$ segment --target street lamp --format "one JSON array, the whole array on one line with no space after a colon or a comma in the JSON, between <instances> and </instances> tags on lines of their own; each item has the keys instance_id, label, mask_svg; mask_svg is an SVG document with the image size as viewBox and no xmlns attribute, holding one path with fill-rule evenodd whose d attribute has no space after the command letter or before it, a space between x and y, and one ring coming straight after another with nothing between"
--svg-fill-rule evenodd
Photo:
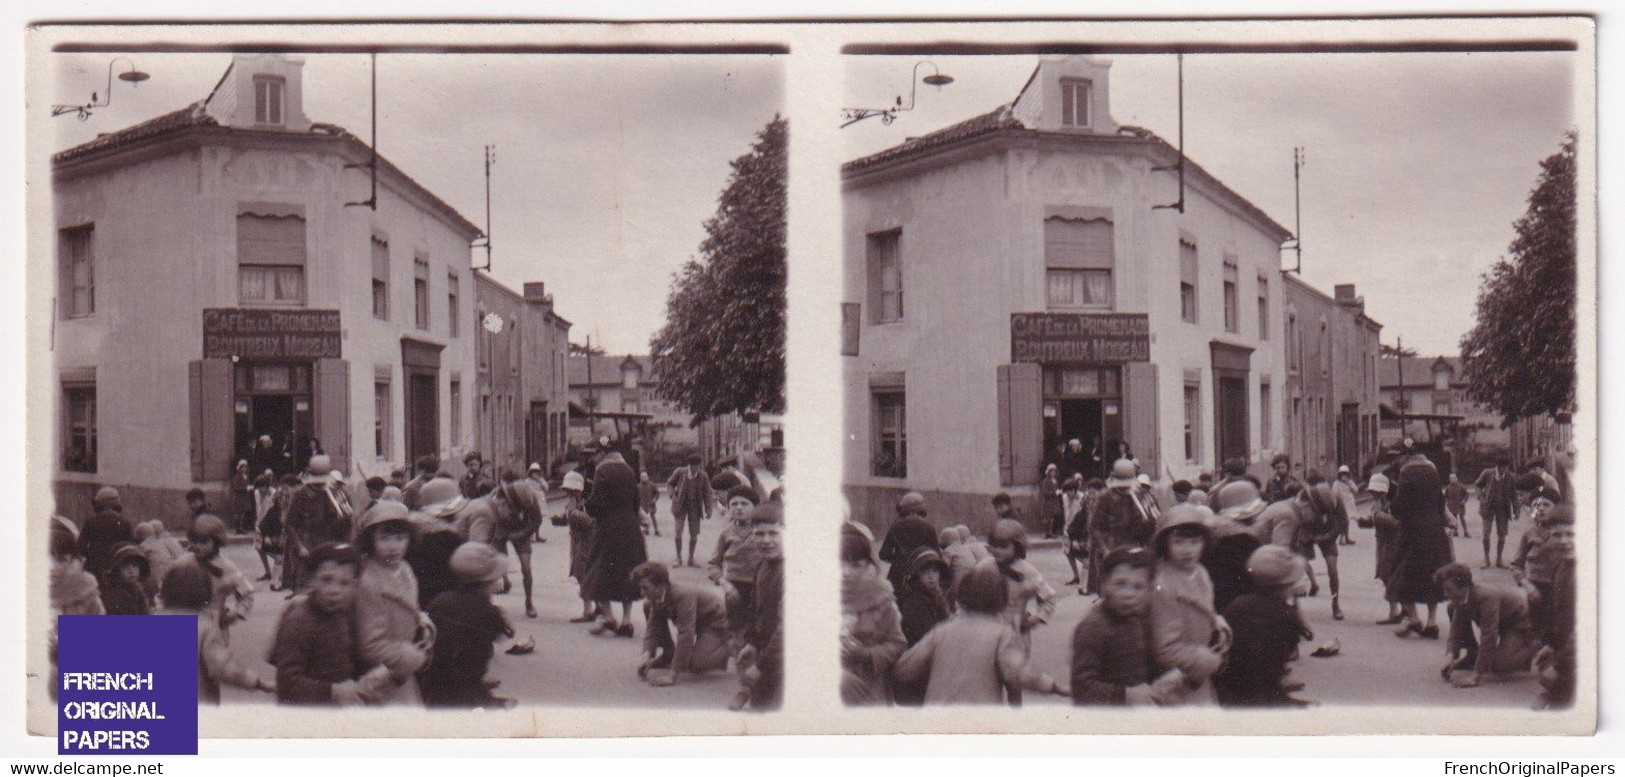
<instances>
[{"instance_id":1,"label":"street lamp","mask_svg":"<svg viewBox=\"0 0 1625 777\"><path fill-rule=\"evenodd\" d=\"M879 116L884 125L890 125L896 118L899 113L913 110L918 83L922 80L919 76L919 68L923 65L929 65L933 72L923 78L924 84L939 87L953 83L954 78L940 72L932 62L922 61L915 64L912 74L910 96L906 107L900 94L896 98L892 107L883 109L873 108L842 108L843 128L868 118Z\"/></svg>"},{"instance_id":2,"label":"street lamp","mask_svg":"<svg viewBox=\"0 0 1625 777\"><path fill-rule=\"evenodd\" d=\"M129 64L129 69L117 75L120 80L131 83L133 87L151 77L148 73L137 70L129 58L120 56L109 62L108 69L107 88L100 94L93 92L91 101L83 105L52 105L52 117L74 113L81 122L89 118L92 110L110 105L114 65L121 59Z\"/></svg>"}]
</instances>

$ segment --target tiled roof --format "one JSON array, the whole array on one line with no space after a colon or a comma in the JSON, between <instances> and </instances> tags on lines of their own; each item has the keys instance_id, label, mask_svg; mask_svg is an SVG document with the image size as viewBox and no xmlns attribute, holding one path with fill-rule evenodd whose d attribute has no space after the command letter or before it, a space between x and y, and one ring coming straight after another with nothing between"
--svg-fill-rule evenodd
<instances>
[{"instance_id":1,"label":"tiled roof","mask_svg":"<svg viewBox=\"0 0 1625 777\"><path fill-rule=\"evenodd\" d=\"M1011 114L1011 105L1007 104L987 113L979 115L875 153L846 163L842 165L842 173L854 173L896 159L1006 129L1021 129L1024 125Z\"/></svg>"},{"instance_id":2,"label":"tiled roof","mask_svg":"<svg viewBox=\"0 0 1625 777\"><path fill-rule=\"evenodd\" d=\"M52 156L52 164L63 164L101 152L139 144L167 134L195 127L218 126L217 122L203 111L203 102L199 101L180 109L114 132L101 134L92 140L57 153Z\"/></svg>"},{"instance_id":3,"label":"tiled roof","mask_svg":"<svg viewBox=\"0 0 1625 777\"><path fill-rule=\"evenodd\" d=\"M1452 385L1460 385L1464 383L1461 358L1453 356L1417 356L1405 358L1405 386L1432 386L1434 381L1433 371L1437 362L1442 360L1453 369ZM1398 359L1393 357L1383 357L1378 360L1378 379L1379 387L1393 387L1399 385Z\"/></svg>"},{"instance_id":4,"label":"tiled roof","mask_svg":"<svg viewBox=\"0 0 1625 777\"><path fill-rule=\"evenodd\" d=\"M569 386L588 386L588 364L590 359L591 367L591 385L599 386L610 385L620 385L622 381L621 367L628 358L635 360L642 368L641 383L647 385L656 381L651 359L645 355L609 354L588 357L582 356L571 356L568 360Z\"/></svg>"}]
</instances>

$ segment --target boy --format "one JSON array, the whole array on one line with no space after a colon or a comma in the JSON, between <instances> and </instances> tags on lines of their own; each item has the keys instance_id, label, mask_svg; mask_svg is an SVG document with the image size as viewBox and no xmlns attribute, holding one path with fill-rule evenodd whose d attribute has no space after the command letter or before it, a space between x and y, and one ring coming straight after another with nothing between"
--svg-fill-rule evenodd
<instances>
[{"instance_id":1,"label":"boy","mask_svg":"<svg viewBox=\"0 0 1625 777\"><path fill-rule=\"evenodd\" d=\"M755 507L751 517L752 537L760 560L753 586L752 618L746 646L738 663L748 667L743 673L743 680L751 686L750 707L757 710L777 709L781 701L784 653L782 620L784 563L781 537L784 519L782 506L772 501Z\"/></svg>"},{"instance_id":2,"label":"boy","mask_svg":"<svg viewBox=\"0 0 1625 777\"><path fill-rule=\"evenodd\" d=\"M1302 634L1299 616L1293 605L1294 589L1306 575L1306 562L1286 547L1267 544L1255 550L1248 562L1248 571L1257 587L1255 591L1238 597L1225 608L1224 616L1234 634L1226 668L1214 679L1219 700L1223 706L1304 706L1308 703L1291 697L1283 684L1289 662Z\"/></svg>"},{"instance_id":3,"label":"boy","mask_svg":"<svg viewBox=\"0 0 1625 777\"><path fill-rule=\"evenodd\" d=\"M1434 580L1454 607L1448 649L1450 660L1441 671L1441 677L1456 688L1477 687L1484 675L1528 671L1534 655L1537 635L1529 618L1527 597L1523 589L1499 584L1475 583L1469 568L1457 561L1435 571ZM1474 626L1479 632L1475 638Z\"/></svg>"},{"instance_id":4,"label":"boy","mask_svg":"<svg viewBox=\"0 0 1625 777\"><path fill-rule=\"evenodd\" d=\"M244 577L235 564L221 554L227 538L227 530L222 520L211 514L203 513L193 522L187 536L192 551L173 562L172 569L188 566L199 567L209 574L213 587L210 606L210 611L217 621L222 637L229 640L229 628L237 621L246 620L254 604L254 585Z\"/></svg>"},{"instance_id":5,"label":"boy","mask_svg":"<svg viewBox=\"0 0 1625 777\"><path fill-rule=\"evenodd\" d=\"M100 581L101 598L107 615L149 615L151 610L151 602L147 593L150 582L150 567L146 558L138 548L130 544L121 544L114 549L110 565Z\"/></svg>"},{"instance_id":6,"label":"boy","mask_svg":"<svg viewBox=\"0 0 1625 777\"><path fill-rule=\"evenodd\" d=\"M1546 547L1555 558L1553 562L1553 580L1548 602L1543 605L1544 621L1541 625L1543 647L1534 662L1541 671L1541 683L1544 690L1536 704L1535 709L1565 709L1572 705L1575 688L1576 656L1575 624L1576 603L1573 509L1566 505L1557 505L1547 513Z\"/></svg>"},{"instance_id":7,"label":"boy","mask_svg":"<svg viewBox=\"0 0 1625 777\"><path fill-rule=\"evenodd\" d=\"M1156 559L1149 552L1139 548L1119 548L1107 554L1102 563L1102 598L1076 627L1072 639L1071 688L1074 705L1144 706L1156 703L1156 685L1173 682L1178 670L1167 673L1153 684L1152 677L1155 672L1148 619Z\"/></svg>"},{"instance_id":8,"label":"boy","mask_svg":"<svg viewBox=\"0 0 1625 777\"><path fill-rule=\"evenodd\" d=\"M646 523L643 533L648 534L652 528L653 535L657 537L661 536L656 515L658 502L659 489L650 479L646 470L639 473L638 494L639 505Z\"/></svg>"},{"instance_id":9,"label":"boy","mask_svg":"<svg viewBox=\"0 0 1625 777\"><path fill-rule=\"evenodd\" d=\"M682 673L700 674L724 669L732 653L729 615L724 604L714 593L699 586L672 581L666 565L658 561L649 561L632 570L631 577L645 600L644 608L647 626L642 662L638 670L639 676L655 688L676 685ZM749 689L743 689L744 701L748 703ZM655 669L668 669L668 672L654 673Z\"/></svg>"},{"instance_id":10,"label":"boy","mask_svg":"<svg viewBox=\"0 0 1625 777\"><path fill-rule=\"evenodd\" d=\"M312 550L306 560L309 594L292 599L278 624L268 661L275 666L277 699L280 704L355 706L367 701L368 688L379 681L362 677L354 609L362 558L351 545L327 543ZM387 668L381 667L383 680L387 680Z\"/></svg>"},{"instance_id":11,"label":"boy","mask_svg":"<svg viewBox=\"0 0 1625 777\"><path fill-rule=\"evenodd\" d=\"M731 635L729 641L730 653L738 655L745 645L747 630L752 618L750 610L754 595L754 582L761 558L753 539L753 514L758 502L756 491L750 485L736 485L728 491L726 502L730 523L719 535L715 551L707 566L707 575L712 583L722 587L727 621ZM742 686L733 703L737 709L748 703L750 690Z\"/></svg>"},{"instance_id":12,"label":"boy","mask_svg":"<svg viewBox=\"0 0 1625 777\"><path fill-rule=\"evenodd\" d=\"M1548 609L1554 577L1556 562L1560 559L1554 548L1548 547L1549 539L1548 519L1558 500L1556 493L1541 488L1530 500L1532 525L1520 538L1516 556L1511 566L1514 581L1528 592L1531 606L1531 616L1538 628L1543 626Z\"/></svg>"},{"instance_id":13,"label":"boy","mask_svg":"<svg viewBox=\"0 0 1625 777\"><path fill-rule=\"evenodd\" d=\"M1446 529L1452 536L1458 533L1457 527L1459 523L1459 534L1466 538L1471 538L1465 514L1468 492L1465 486L1460 483L1457 474L1453 472L1449 476L1449 481L1443 491L1447 512Z\"/></svg>"}]
</instances>

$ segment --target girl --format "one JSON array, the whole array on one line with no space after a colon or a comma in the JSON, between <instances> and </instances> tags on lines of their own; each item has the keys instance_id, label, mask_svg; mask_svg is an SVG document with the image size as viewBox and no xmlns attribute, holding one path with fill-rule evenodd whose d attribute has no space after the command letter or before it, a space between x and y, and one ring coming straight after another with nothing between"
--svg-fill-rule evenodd
<instances>
[{"instance_id":1,"label":"girl","mask_svg":"<svg viewBox=\"0 0 1625 777\"><path fill-rule=\"evenodd\" d=\"M584 476L578 471L572 471L564 476L561 487L567 499L564 515L554 517L554 524L569 526L570 548L569 576L576 580L582 604L582 615L571 619L570 623L593 623L596 619L596 610L580 586L586 575L592 545L594 521L583 508Z\"/></svg>"},{"instance_id":2,"label":"girl","mask_svg":"<svg viewBox=\"0 0 1625 777\"><path fill-rule=\"evenodd\" d=\"M133 545L126 543L114 547L109 568L104 572L100 582L101 598L108 615L150 615L150 604L147 593L147 582L150 576L150 567L144 555Z\"/></svg>"},{"instance_id":3,"label":"girl","mask_svg":"<svg viewBox=\"0 0 1625 777\"><path fill-rule=\"evenodd\" d=\"M1079 562L1081 558L1087 565L1089 556L1088 533L1089 508L1091 500L1089 492L1080 490L1082 486L1082 478L1075 476L1066 481L1063 487L1063 511L1066 520L1065 529L1066 557L1073 576L1066 585L1079 585L1081 596L1083 584L1080 574Z\"/></svg>"},{"instance_id":4,"label":"girl","mask_svg":"<svg viewBox=\"0 0 1625 777\"><path fill-rule=\"evenodd\" d=\"M842 575L842 626L840 640L842 668L842 699L847 705L891 704L893 697L889 680L893 664L906 646L899 613L891 584L879 574L870 540L855 531L843 531L841 551Z\"/></svg>"},{"instance_id":5,"label":"girl","mask_svg":"<svg viewBox=\"0 0 1625 777\"><path fill-rule=\"evenodd\" d=\"M506 563L488 543L470 542L462 545L452 554L450 567L457 581L456 587L437 596L427 609L437 634L433 656L421 679L422 700L430 707L494 708L512 706L512 701L493 696L484 682L495 642L514 633L500 610L490 600L500 587Z\"/></svg>"},{"instance_id":6,"label":"girl","mask_svg":"<svg viewBox=\"0 0 1625 777\"><path fill-rule=\"evenodd\" d=\"M1374 500L1371 513L1357 521L1361 528L1375 528L1376 549L1375 578L1384 584L1384 597L1388 604L1388 618L1377 621L1377 625L1393 625L1401 623L1404 619L1402 610L1394 591L1392 583L1397 557L1399 522L1388 511L1388 498L1391 485L1387 476L1379 472L1371 476L1367 488Z\"/></svg>"},{"instance_id":7,"label":"girl","mask_svg":"<svg viewBox=\"0 0 1625 777\"><path fill-rule=\"evenodd\" d=\"M933 629L923 640L903 653L895 665L894 678L900 683L926 683L925 704L994 704L1007 702L1019 706L1021 688L1067 696L1071 689L1029 664L1025 642L1004 617L1009 594L1005 573L991 560L978 563L957 586L958 614Z\"/></svg>"},{"instance_id":8,"label":"girl","mask_svg":"<svg viewBox=\"0 0 1625 777\"><path fill-rule=\"evenodd\" d=\"M194 521L188 532L188 541L192 552L177 560L172 569L189 565L199 567L209 575L213 586L210 603L210 612L217 621L224 639L229 639L229 628L237 621L246 620L254 604L254 585L241 574L235 564L221 554L227 539L227 530L220 518L208 513L202 513Z\"/></svg>"},{"instance_id":9,"label":"girl","mask_svg":"<svg viewBox=\"0 0 1625 777\"><path fill-rule=\"evenodd\" d=\"M270 472L260 474L256 481L253 495L254 503L254 520L253 527L255 547L261 561L264 573L260 579L271 581L270 588L274 591L280 590L281 533L281 514L276 508L276 483Z\"/></svg>"},{"instance_id":10,"label":"girl","mask_svg":"<svg viewBox=\"0 0 1625 777\"><path fill-rule=\"evenodd\" d=\"M417 580L405 558L412 540L412 528L405 504L381 501L374 504L362 518L357 543L364 558L356 607L360 654L366 666L386 666L390 681L374 701L383 704L420 704L422 699L415 676L427 663L434 639L434 625L419 609Z\"/></svg>"},{"instance_id":11,"label":"girl","mask_svg":"<svg viewBox=\"0 0 1625 777\"><path fill-rule=\"evenodd\" d=\"M1158 561L1152 607L1152 619L1156 661L1159 667L1180 670L1184 682L1161 699L1164 705L1217 703L1210 679L1222 666L1231 641L1230 629L1214 609L1213 582L1200 562L1204 549L1212 543L1212 512L1205 507L1183 504L1174 506L1162 516L1162 522L1153 538L1152 546Z\"/></svg>"},{"instance_id":12,"label":"girl","mask_svg":"<svg viewBox=\"0 0 1625 777\"><path fill-rule=\"evenodd\" d=\"M275 692L275 683L269 679L263 679L234 659L215 619L203 615L209 608L212 587L208 575L200 567L188 565L174 570L166 575L161 585L162 607L158 614L173 615L196 615L198 634L198 689L200 702L213 705L220 704L220 686L222 682L254 690Z\"/></svg>"},{"instance_id":13,"label":"girl","mask_svg":"<svg viewBox=\"0 0 1625 777\"><path fill-rule=\"evenodd\" d=\"M1023 659L1030 657L1031 630L1046 623L1055 609L1056 593L1036 568L1026 560L1028 541L1023 525L1012 519L1000 519L990 533L987 545L990 556L995 562L1008 587L1004 617L1019 637L1023 648ZM1008 689L1012 705L1020 705L1021 687Z\"/></svg>"}]
</instances>

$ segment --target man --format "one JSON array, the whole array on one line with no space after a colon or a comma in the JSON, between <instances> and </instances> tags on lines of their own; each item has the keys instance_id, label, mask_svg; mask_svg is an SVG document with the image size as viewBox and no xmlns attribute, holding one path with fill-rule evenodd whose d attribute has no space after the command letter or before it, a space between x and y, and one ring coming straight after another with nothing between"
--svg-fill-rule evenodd
<instances>
[{"instance_id":1,"label":"man","mask_svg":"<svg viewBox=\"0 0 1625 777\"><path fill-rule=\"evenodd\" d=\"M367 501L360 512L363 514L382 498L384 490L388 487L389 483L386 479L380 476L371 476L366 479L364 483L367 494Z\"/></svg>"},{"instance_id":2,"label":"man","mask_svg":"<svg viewBox=\"0 0 1625 777\"><path fill-rule=\"evenodd\" d=\"M1075 438L1067 441L1066 445L1059 462L1060 472L1060 479L1064 480L1073 476L1082 474L1089 469L1088 457L1083 449L1081 440Z\"/></svg>"},{"instance_id":3,"label":"man","mask_svg":"<svg viewBox=\"0 0 1625 777\"><path fill-rule=\"evenodd\" d=\"M532 462L528 468L525 484L531 488L539 505L546 505L549 489L549 485L540 463ZM533 540L538 543L547 543L547 538L539 533L539 529L534 535Z\"/></svg>"},{"instance_id":4,"label":"man","mask_svg":"<svg viewBox=\"0 0 1625 777\"><path fill-rule=\"evenodd\" d=\"M1495 567L1501 567L1508 528L1515 509L1514 496L1514 476L1506 469L1504 457L1498 457L1492 467L1483 471L1475 482L1474 486L1478 494L1482 527L1484 560L1483 569L1491 568L1490 551L1492 531L1495 537Z\"/></svg>"},{"instance_id":5,"label":"man","mask_svg":"<svg viewBox=\"0 0 1625 777\"><path fill-rule=\"evenodd\" d=\"M677 684L683 673L696 674L721 670L726 667L730 653L728 623L723 602L715 590L671 580L667 567L658 560L642 564L632 571L632 577L645 601L644 608L647 630L644 641L643 661L638 670L639 676L655 687L667 687ZM650 671L659 669L669 669L661 674Z\"/></svg>"},{"instance_id":6,"label":"man","mask_svg":"<svg viewBox=\"0 0 1625 777\"><path fill-rule=\"evenodd\" d=\"M250 464L247 459L237 460L229 486L229 492L231 496L230 508L228 512L228 518L234 525L238 533L251 533L253 529L253 478L250 473Z\"/></svg>"},{"instance_id":7,"label":"man","mask_svg":"<svg viewBox=\"0 0 1625 777\"><path fill-rule=\"evenodd\" d=\"M1272 460L1273 475L1263 488L1263 498L1272 503L1287 499L1295 495L1302 488L1302 484L1296 477L1291 474L1291 460L1286 454L1277 454Z\"/></svg>"},{"instance_id":8,"label":"man","mask_svg":"<svg viewBox=\"0 0 1625 777\"><path fill-rule=\"evenodd\" d=\"M353 527L347 499L340 496L333 483L330 457L319 454L311 457L301 481L304 485L291 495L284 520L284 524L288 545L285 549L284 582L290 598L299 591L301 572L314 549L328 543L341 544L349 542Z\"/></svg>"},{"instance_id":9,"label":"man","mask_svg":"<svg viewBox=\"0 0 1625 777\"><path fill-rule=\"evenodd\" d=\"M412 512L421 509L420 492L423 486L435 477L440 466L439 457L432 455L426 455L418 458L415 463L416 476L402 488L402 501Z\"/></svg>"},{"instance_id":10,"label":"man","mask_svg":"<svg viewBox=\"0 0 1625 777\"><path fill-rule=\"evenodd\" d=\"M667 481L675 523L673 533L676 555L675 563L680 566L697 566L694 557L701 521L710 517L714 496L710 481L701 467L702 459L698 454L690 455L686 466L675 470ZM688 555L686 564L683 558L682 528L686 525L688 529Z\"/></svg>"},{"instance_id":11,"label":"man","mask_svg":"<svg viewBox=\"0 0 1625 777\"><path fill-rule=\"evenodd\" d=\"M1199 474L1195 488L1203 491L1211 495L1215 493L1214 489L1215 485L1215 477L1212 469L1202 469Z\"/></svg>"},{"instance_id":12,"label":"man","mask_svg":"<svg viewBox=\"0 0 1625 777\"><path fill-rule=\"evenodd\" d=\"M1136 476L1136 468L1131 460L1121 459L1113 464L1110 478L1106 482L1107 488L1099 497L1089 518L1090 556L1091 560L1085 590L1099 593L1101 580L1097 571L1102 566L1105 556L1113 550L1124 547L1146 547L1155 528L1155 523L1145 505L1134 493L1139 486Z\"/></svg>"},{"instance_id":13,"label":"man","mask_svg":"<svg viewBox=\"0 0 1625 777\"><path fill-rule=\"evenodd\" d=\"M533 584L531 539L537 533L542 522L541 506L535 492L511 470L504 470L499 476L500 484L488 497L490 508L495 515L494 532L491 542L500 555L506 556L507 546L512 546L520 564L526 616L530 618L537 618L537 612L532 602ZM504 591L510 588L504 574Z\"/></svg>"},{"instance_id":14,"label":"man","mask_svg":"<svg viewBox=\"0 0 1625 777\"><path fill-rule=\"evenodd\" d=\"M475 499L483 497L491 492L494 486L489 477L483 470L483 460L479 452L475 451L465 455L464 462L466 471L460 481L459 486L464 497L468 499Z\"/></svg>"},{"instance_id":15,"label":"man","mask_svg":"<svg viewBox=\"0 0 1625 777\"><path fill-rule=\"evenodd\" d=\"M1450 660L1440 673L1443 678L1457 688L1476 687L1485 675L1528 671L1534 656L1537 640L1529 615L1527 598L1524 590L1511 586L1474 582L1470 569L1464 564L1452 563L1437 570L1433 578L1454 607L1449 645Z\"/></svg>"}]
</instances>

